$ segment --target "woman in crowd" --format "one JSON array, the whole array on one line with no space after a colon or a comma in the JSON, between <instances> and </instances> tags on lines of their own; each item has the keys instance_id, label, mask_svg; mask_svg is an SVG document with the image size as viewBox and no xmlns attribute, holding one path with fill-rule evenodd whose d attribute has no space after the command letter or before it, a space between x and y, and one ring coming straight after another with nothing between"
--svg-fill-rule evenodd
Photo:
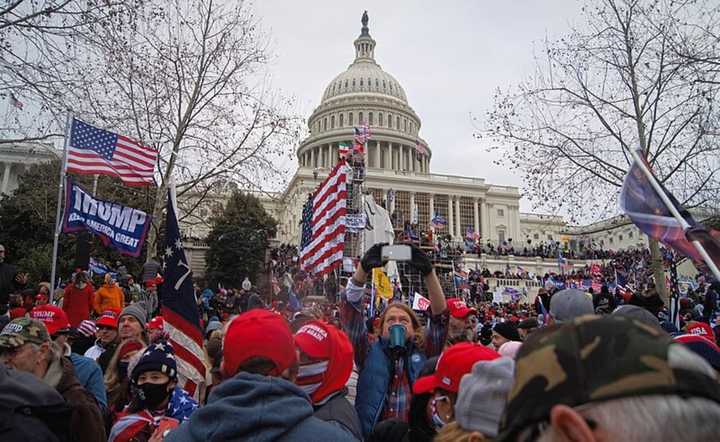
<instances>
[{"instance_id":1,"label":"woman in crowd","mask_svg":"<svg viewBox=\"0 0 720 442\"><path fill-rule=\"evenodd\" d=\"M128 341L123 343L118 347L110 361L105 373L105 381L108 403L108 409L110 414L107 418L107 422L111 424L115 422L119 415L130 401L129 380L128 368L133 357L145 347L143 343L139 341Z\"/></svg>"},{"instance_id":2,"label":"woman in crowd","mask_svg":"<svg viewBox=\"0 0 720 442\"><path fill-rule=\"evenodd\" d=\"M133 369L131 375L131 401L112 428L108 441L113 442L145 441L150 439L159 427L162 431L177 427L179 423L189 418L198 405L188 394L177 385L177 366L172 346L165 342L158 342L145 349Z\"/></svg>"}]
</instances>

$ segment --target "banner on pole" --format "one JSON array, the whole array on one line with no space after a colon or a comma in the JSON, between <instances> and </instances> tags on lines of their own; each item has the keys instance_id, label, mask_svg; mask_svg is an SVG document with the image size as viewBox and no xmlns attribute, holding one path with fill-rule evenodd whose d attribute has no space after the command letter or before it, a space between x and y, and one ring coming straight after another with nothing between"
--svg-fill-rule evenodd
<instances>
[{"instance_id":1,"label":"banner on pole","mask_svg":"<svg viewBox=\"0 0 720 442\"><path fill-rule=\"evenodd\" d=\"M393 296L393 286L387 276L381 268L374 268L372 271L373 282L377 295L385 299L391 299Z\"/></svg>"},{"instance_id":2,"label":"banner on pole","mask_svg":"<svg viewBox=\"0 0 720 442\"><path fill-rule=\"evenodd\" d=\"M151 216L140 210L124 206L120 204L95 198L67 177L65 213L62 232L67 233L77 232L87 230L98 236L105 245L113 247L123 254L134 257L139 256L151 221Z\"/></svg>"}]
</instances>

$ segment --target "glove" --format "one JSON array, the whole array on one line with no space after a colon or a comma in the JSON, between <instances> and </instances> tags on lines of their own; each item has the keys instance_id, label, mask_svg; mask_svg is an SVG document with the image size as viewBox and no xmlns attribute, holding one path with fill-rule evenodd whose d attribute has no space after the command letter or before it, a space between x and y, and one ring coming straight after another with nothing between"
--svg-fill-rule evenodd
<instances>
[{"instance_id":1,"label":"glove","mask_svg":"<svg viewBox=\"0 0 720 442\"><path fill-rule=\"evenodd\" d=\"M411 243L411 258L410 265L421 273L423 277L427 276L432 272L433 268L432 263L427 255L419 248Z\"/></svg>"},{"instance_id":2,"label":"glove","mask_svg":"<svg viewBox=\"0 0 720 442\"><path fill-rule=\"evenodd\" d=\"M382 261L381 252L382 247L389 243L376 243L366 251L361 260L361 265L363 269L366 273L371 273L373 268L381 267L385 265L385 262Z\"/></svg>"}]
</instances>

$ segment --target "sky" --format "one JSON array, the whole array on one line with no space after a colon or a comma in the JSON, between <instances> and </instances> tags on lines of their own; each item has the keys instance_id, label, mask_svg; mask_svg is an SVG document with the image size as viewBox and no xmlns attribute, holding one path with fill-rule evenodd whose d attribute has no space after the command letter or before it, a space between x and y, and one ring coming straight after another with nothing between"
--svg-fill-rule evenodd
<instances>
[{"instance_id":1,"label":"sky","mask_svg":"<svg viewBox=\"0 0 720 442\"><path fill-rule=\"evenodd\" d=\"M296 112L306 119L318 104L327 84L354 61L353 41L360 33L362 12L368 10L370 35L376 40L375 59L385 71L394 76L404 88L409 102L422 121L420 136L426 140L433 151L430 172L486 178L486 183L521 186L521 177L492 163L498 153L488 153L480 142L473 138L475 126L483 124L485 113L492 108L492 97L497 88L507 88L519 82L533 70L533 58L545 40L559 38L580 21L580 2L576 0L459 0L439 1L419 0L367 1L361 2L318 0L308 1L256 0L254 10L271 39L270 46L273 57L268 67L271 85L285 94L296 97ZM530 203L522 198L521 211L530 211ZM473 123L472 116L478 117L480 123Z\"/></svg>"}]
</instances>

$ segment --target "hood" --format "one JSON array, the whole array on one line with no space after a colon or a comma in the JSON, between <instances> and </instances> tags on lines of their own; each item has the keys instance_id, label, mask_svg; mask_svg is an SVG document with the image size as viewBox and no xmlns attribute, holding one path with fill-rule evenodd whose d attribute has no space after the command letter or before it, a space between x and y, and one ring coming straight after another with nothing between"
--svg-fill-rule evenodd
<instances>
[{"instance_id":1,"label":"hood","mask_svg":"<svg viewBox=\"0 0 720 442\"><path fill-rule=\"evenodd\" d=\"M40 407L64 405L65 401L58 391L40 380L32 374L19 371L9 368L3 364L0 364L0 403L11 408L15 408L28 405Z\"/></svg>"},{"instance_id":2,"label":"hood","mask_svg":"<svg viewBox=\"0 0 720 442\"><path fill-rule=\"evenodd\" d=\"M312 418L313 409L307 396L295 385L281 378L264 376L241 372L232 378L225 381L212 390L207 405L195 410L189 421L167 436L166 441L181 440L225 441L230 440L252 440L257 442L278 440L306 420ZM233 416L233 419L218 419L218 416Z\"/></svg>"}]
</instances>

